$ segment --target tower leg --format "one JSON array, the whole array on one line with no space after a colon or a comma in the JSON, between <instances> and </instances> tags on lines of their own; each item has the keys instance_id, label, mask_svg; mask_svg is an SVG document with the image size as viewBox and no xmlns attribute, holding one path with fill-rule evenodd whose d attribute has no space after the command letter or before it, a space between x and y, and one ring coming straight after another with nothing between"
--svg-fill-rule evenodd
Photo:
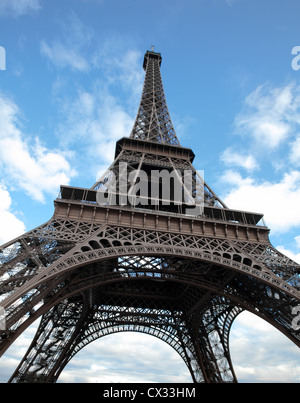
<instances>
[{"instance_id":1,"label":"tower leg","mask_svg":"<svg viewBox=\"0 0 300 403\"><path fill-rule=\"evenodd\" d=\"M48 383L55 382L55 372L65 353L77 333L80 329L80 325L82 320L85 309L85 305L82 296L72 300L66 300L55 306L44 315L42 316L41 321L36 334L26 354L10 379L9 383Z\"/></svg>"},{"instance_id":2,"label":"tower leg","mask_svg":"<svg viewBox=\"0 0 300 403\"><path fill-rule=\"evenodd\" d=\"M191 338L195 347L196 359L203 375L204 383L237 383L237 379L233 367L230 356L229 345L229 334L231 326L235 318L242 310L241 308L232 306L220 297L214 297L202 309L195 313L194 318L190 320L191 325Z\"/></svg>"}]
</instances>

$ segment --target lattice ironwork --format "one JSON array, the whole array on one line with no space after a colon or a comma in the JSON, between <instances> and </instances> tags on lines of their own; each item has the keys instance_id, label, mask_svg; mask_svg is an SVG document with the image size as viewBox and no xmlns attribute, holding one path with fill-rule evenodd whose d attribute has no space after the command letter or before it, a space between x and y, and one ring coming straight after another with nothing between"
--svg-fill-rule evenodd
<instances>
[{"instance_id":1,"label":"lattice ironwork","mask_svg":"<svg viewBox=\"0 0 300 403\"><path fill-rule=\"evenodd\" d=\"M130 136L131 138L161 143L170 144L178 146L180 145L175 132L169 113L166 102L162 80L161 78L160 67L162 59L159 53L147 52L144 61L144 68L146 72L142 96L138 112L134 126Z\"/></svg>"},{"instance_id":2,"label":"lattice ironwork","mask_svg":"<svg viewBox=\"0 0 300 403\"><path fill-rule=\"evenodd\" d=\"M269 230L262 221L262 215L243 211L230 210L202 179L192 165L194 155L192 150L180 146L168 112L160 73L161 55L152 51L145 54L144 65L146 74L140 107L131 135L117 142L115 160L109 169L91 189L62 186L53 217L46 223L2 246L0 253L0 304L6 311L6 329L0 333L0 354L4 353L29 325L41 317L37 333L25 356L12 376L9 382L56 382L66 365L77 352L96 339L116 332L135 331L150 334L163 340L176 350L189 369L193 382L237 382L230 356L229 345L230 328L237 315L244 310L248 310L273 325L300 347L300 334L293 326L292 308L300 304L300 266L276 250L269 242ZM169 173L175 170L179 176L186 170L192 171L190 195L202 208L195 214L188 213L188 202L175 203L172 195L166 204L160 193L156 198L147 194L147 205L119 203L134 190L135 181L141 171L146 172L147 179L153 169L162 169ZM118 203L98 203L97 194L111 191L112 186ZM126 168L126 177L130 176L135 179L124 186L122 179ZM203 192L201 197L198 184L202 181Z\"/></svg>"}]
</instances>

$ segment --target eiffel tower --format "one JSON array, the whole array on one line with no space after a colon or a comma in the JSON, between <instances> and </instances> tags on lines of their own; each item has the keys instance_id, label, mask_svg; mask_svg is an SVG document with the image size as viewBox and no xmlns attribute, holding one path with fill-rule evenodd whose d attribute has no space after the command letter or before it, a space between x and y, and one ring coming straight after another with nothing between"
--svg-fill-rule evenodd
<instances>
[{"instance_id":1,"label":"eiffel tower","mask_svg":"<svg viewBox=\"0 0 300 403\"><path fill-rule=\"evenodd\" d=\"M68 362L85 346L98 338L118 332L133 331L152 335L168 343L181 357L190 371L192 381L196 383L237 383L229 349L229 335L231 326L237 315L246 310L262 318L279 330L300 347L300 333L293 324L293 308L300 304L300 266L274 248L269 241L269 230L264 224L262 215L252 212L232 210L216 195L193 166L194 152L180 145L170 118L165 98L160 69L162 57L152 49L146 52L144 59L145 79L138 113L130 136L116 142L115 160L99 181L90 188L61 186L59 197L54 201L55 212L49 221L4 245L0 248L1 306L5 311L5 327L0 333L0 355L39 317L39 327L30 347L9 381L13 383L55 383Z\"/></svg>"}]
</instances>

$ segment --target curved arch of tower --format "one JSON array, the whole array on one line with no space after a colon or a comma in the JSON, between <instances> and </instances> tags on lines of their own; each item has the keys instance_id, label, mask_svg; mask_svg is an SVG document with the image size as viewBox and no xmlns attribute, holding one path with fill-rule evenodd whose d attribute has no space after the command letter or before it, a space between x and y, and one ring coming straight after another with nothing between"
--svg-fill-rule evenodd
<instances>
[{"instance_id":1,"label":"curved arch of tower","mask_svg":"<svg viewBox=\"0 0 300 403\"><path fill-rule=\"evenodd\" d=\"M229 335L232 322L241 311L248 310L269 322L300 347L300 334L293 324L292 308L300 304L300 266L275 249L269 241L269 230L265 225L261 214L229 209L203 179L202 175L193 166L194 153L191 149L182 147L178 140L167 108L160 70L162 59L159 53L147 51L144 58L145 79L139 110L130 136L119 140L116 145L115 159L103 176L90 188L62 186L52 218L46 223L2 246L0 250L0 280L1 306L5 311L5 327L0 332L0 355L4 353L29 325L41 316L37 332L26 354L11 377L10 382L56 382L63 369L76 353L94 340L116 332L135 331L152 335L168 343L183 359L189 370L193 381L206 383L237 382L229 352Z\"/></svg>"}]
</instances>

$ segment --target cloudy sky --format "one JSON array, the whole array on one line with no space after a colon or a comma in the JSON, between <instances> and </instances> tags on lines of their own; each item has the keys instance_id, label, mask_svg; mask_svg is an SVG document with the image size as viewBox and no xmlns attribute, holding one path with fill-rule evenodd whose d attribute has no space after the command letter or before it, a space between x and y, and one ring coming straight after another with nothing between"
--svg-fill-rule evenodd
<instances>
[{"instance_id":1,"label":"cloudy sky","mask_svg":"<svg viewBox=\"0 0 300 403\"><path fill-rule=\"evenodd\" d=\"M0 70L0 98L0 245L48 220L53 212L53 200L58 194L60 184L91 187L112 161L116 139L129 135L138 109L144 76L142 65L144 53L154 45L155 50L163 54L162 73L168 105L176 132L182 145L193 149L196 155L194 166L204 172L206 181L231 209L242 209L264 213L266 223L271 229L270 237L272 244L300 263L300 68L300 54L299 0L0 0ZM177 355L163 343L145 335L121 334L107 337L92 344L78 354L62 374L60 381L135 381L139 379L170 381L190 381L189 374ZM291 343L264 323L244 312L236 321L232 330L231 346L238 377L241 382L291 381L300 383L300 353ZM0 381L5 382L25 350L34 329L30 329L0 361Z\"/></svg>"}]
</instances>

